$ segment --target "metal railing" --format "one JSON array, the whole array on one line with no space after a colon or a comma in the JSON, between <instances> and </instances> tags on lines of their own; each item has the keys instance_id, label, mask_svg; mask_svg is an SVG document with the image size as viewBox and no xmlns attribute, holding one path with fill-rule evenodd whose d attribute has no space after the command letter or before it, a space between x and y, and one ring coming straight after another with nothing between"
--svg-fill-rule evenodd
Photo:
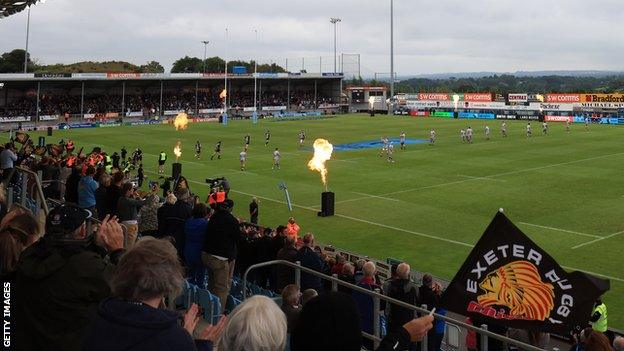
<instances>
[{"instance_id":1,"label":"metal railing","mask_svg":"<svg viewBox=\"0 0 624 351\"><path fill-rule=\"evenodd\" d=\"M41 182L41 178L39 174L31 170L21 167L14 167L3 183L5 186L7 194L7 208L10 208L14 201L14 189L10 185L16 172L26 175L21 178L19 197L20 204L23 206L28 207L27 200L29 199L35 202L35 215L39 215L39 211L42 210L47 217L49 210L47 205ZM35 182L29 187L29 179L31 179Z\"/></svg>"},{"instance_id":2,"label":"metal railing","mask_svg":"<svg viewBox=\"0 0 624 351\"><path fill-rule=\"evenodd\" d=\"M329 276L306 267L301 266L300 262L293 263L285 260L274 260L252 265L245 271L242 282L243 286L243 298L247 299L247 278L250 271L260 268L277 265L283 265L294 268L295 284L300 286L301 276L301 272L307 273L332 283L332 291L337 291L337 286L340 285L350 289L370 296L373 300L373 315L374 335L362 332L362 336L374 340L374 347L377 348L380 340L380 328L379 324L380 316L380 301L383 300L394 305L415 311L413 313L429 314L430 312L425 304L421 307L415 306L393 298L383 295L378 291L372 291L343 281L333 276ZM544 350L529 344L488 331L485 324L479 327L442 315L435 313L433 315L435 319L444 321L458 327L462 327L476 332L481 335L481 346L480 351L488 351L488 338L490 337L505 343L513 345L527 351L542 351ZM421 351L427 351L427 338L425 337L421 342Z\"/></svg>"}]
</instances>

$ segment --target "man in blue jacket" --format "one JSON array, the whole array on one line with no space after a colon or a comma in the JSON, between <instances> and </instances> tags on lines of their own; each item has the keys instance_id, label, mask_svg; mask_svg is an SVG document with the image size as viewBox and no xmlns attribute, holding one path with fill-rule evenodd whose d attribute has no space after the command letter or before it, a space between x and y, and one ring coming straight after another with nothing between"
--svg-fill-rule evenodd
<instances>
[{"instance_id":1,"label":"man in blue jacket","mask_svg":"<svg viewBox=\"0 0 624 351\"><path fill-rule=\"evenodd\" d=\"M326 264L314 250L314 235L308 232L303 238L303 247L298 251L297 259L303 267L309 268L321 273L327 272ZM309 289L313 289L320 293L322 286L321 278L302 272L301 275L301 291Z\"/></svg>"},{"instance_id":2,"label":"man in blue jacket","mask_svg":"<svg viewBox=\"0 0 624 351\"><path fill-rule=\"evenodd\" d=\"M95 173L95 169L91 166L87 168L85 176L81 178L78 187L78 205L81 207L94 212L96 207L96 200L95 193L99 185L93 178Z\"/></svg>"}]
</instances>

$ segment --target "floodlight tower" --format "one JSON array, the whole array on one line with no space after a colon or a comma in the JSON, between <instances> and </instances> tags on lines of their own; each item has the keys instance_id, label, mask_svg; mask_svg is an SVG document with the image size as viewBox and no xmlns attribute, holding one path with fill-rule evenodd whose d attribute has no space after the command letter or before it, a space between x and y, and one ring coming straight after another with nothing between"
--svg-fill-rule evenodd
<instances>
[{"instance_id":1,"label":"floodlight tower","mask_svg":"<svg viewBox=\"0 0 624 351\"><path fill-rule=\"evenodd\" d=\"M336 35L337 27L337 23L341 22L341 19L339 18L332 17L331 19L330 17L330 21L334 26L334 73L337 73L337 52L336 48L337 34Z\"/></svg>"},{"instance_id":2,"label":"floodlight tower","mask_svg":"<svg viewBox=\"0 0 624 351\"><path fill-rule=\"evenodd\" d=\"M204 52L203 69L203 73L206 73L206 68L207 50L207 46L210 42L206 40L207 41L202 41L200 42L204 44Z\"/></svg>"}]
</instances>

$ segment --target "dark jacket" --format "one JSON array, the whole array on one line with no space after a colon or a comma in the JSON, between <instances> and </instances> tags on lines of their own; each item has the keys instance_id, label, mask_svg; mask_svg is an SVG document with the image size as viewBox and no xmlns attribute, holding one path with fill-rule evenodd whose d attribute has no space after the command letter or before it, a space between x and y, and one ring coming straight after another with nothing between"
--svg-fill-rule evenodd
<instances>
[{"instance_id":1,"label":"dark jacket","mask_svg":"<svg viewBox=\"0 0 624 351\"><path fill-rule=\"evenodd\" d=\"M81 177L78 170L74 167L71 174L68 177L66 181L65 188L66 186L65 195L65 201L70 203L78 204L78 187Z\"/></svg>"},{"instance_id":2,"label":"dark jacket","mask_svg":"<svg viewBox=\"0 0 624 351\"><path fill-rule=\"evenodd\" d=\"M107 197L108 188L100 184L95 193L96 205L97 212L99 220L102 220L109 211Z\"/></svg>"},{"instance_id":3,"label":"dark jacket","mask_svg":"<svg viewBox=\"0 0 624 351\"><path fill-rule=\"evenodd\" d=\"M117 207L118 201L122 194L121 193L121 188L114 184L111 184L108 189L107 194L107 208L109 212L108 214L115 215L117 214Z\"/></svg>"},{"instance_id":4,"label":"dark jacket","mask_svg":"<svg viewBox=\"0 0 624 351\"><path fill-rule=\"evenodd\" d=\"M117 215L120 222L126 221L137 220L138 218L138 212L141 206L142 206L147 202L144 200L139 200L131 197L123 196L118 199L117 205Z\"/></svg>"},{"instance_id":5,"label":"dark jacket","mask_svg":"<svg viewBox=\"0 0 624 351\"><path fill-rule=\"evenodd\" d=\"M99 247L89 243L60 243L45 238L22 252L16 273L16 293L20 296L12 314L16 319L17 325L29 327L15 330L14 343L18 350L61 350L65 351L80 350L87 327L99 303L110 294L107 280L121 252L113 253L110 261L103 259L103 253Z\"/></svg>"},{"instance_id":6,"label":"dark jacket","mask_svg":"<svg viewBox=\"0 0 624 351\"><path fill-rule=\"evenodd\" d=\"M172 236L176 242L174 243L180 257L184 259L185 234L184 230L186 220L191 217L191 213L192 209L188 203L179 199L174 205L165 204L158 210L159 235L164 236Z\"/></svg>"},{"instance_id":7,"label":"dark jacket","mask_svg":"<svg viewBox=\"0 0 624 351\"><path fill-rule=\"evenodd\" d=\"M286 286L294 283L294 269L291 268L284 265L277 265L275 268L276 283L276 287L279 292ZM297 258L298 252L296 248L292 247L284 247L277 253L276 260L283 260L291 262L295 262Z\"/></svg>"},{"instance_id":8,"label":"dark jacket","mask_svg":"<svg viewBox=\"0 0 624 351\"><path fill-rule=\"evenodd\" d=\"M362 330L372 335L373 331L374 320L373 319L374 313L373 309L374 305L373 298L369 295L355 291L353 293L353 297L356 302L361 319L361 324ZM375 291L377 288L382 293L380 285L368 283L364 277L361 282L356 285L371 291ZM380 301L380 310L384 310L384 301Z\"/></svg>"},{"instance_id":9,"label":"dark jacket","mask_svg":"<svg viewBox=\"0 0 624 351\"><path fill-rule=\"evenodd\" d=\"M116 299L107 299L100 304L95 318L88 330L84 351L113 351L117 350L148 351L193 351L198 349L190 334L181 326L178 320L178 316L175 312L164 309L157 309L150 306L133 304ZM203 345L202 349L212 349L211 345Z\"/></svg>"},{"instance_id":10,"label":"dark jacket","mask_svg":"<svg viewBox=\"0 0 624 351\"><path fill-rule=\"evenodd\" d=\"M390 283L386 292L387 296L409 304L419 306L418 290L415 284L406 279L393 279ZM389 304L388 319L388 323L389 329L394 331L398 330L401 326L410 321L415 317L414 311L409 309L398 306L393 304Z\"/></svg>"},{"instance_id":11,"label":"dark jacket","mask_svg":"<svg viewBox=\"0 0 624 351\"><path fill-rule=\"evenodd\" d=\"M309 268L322 273L326 271L326 265L317 253L311 248L307 246L303 246L299 251L297 256L297 260L300 261L302 266ZM322 292L322 283L321 278L302 272L301 275L301 291L312 288L318 292Z\"/></svg>"},{"instance_id":12,"label":"dark jacket","mask_svg":"<svg viewBox=\"0 0 624 351\"><path fill-rule=\"evenodd\" d=\"M185 239L184 256L188 263L189 262L201 263L201 253L205 240L208 221L204 218L191 218L186 221L185 226Z\"/></svg>"},{"instance_id":13,"label":"dark jacket","mask_svg":"<svg viewBox=\"0 0 624 351\"><path fill-rule=\"evenodd\" d=\"M219 209L211 217L206 230L206 240L203 249L203 251L209 254L224 257L230 260L235 259L237 254L237 241L241 239L242 235L238 221L229 211Z\"/></svg>"},{"instance_id":14,"label":"dark jacket","mask_svg":"<svg viewBox=\"0 0 624 351\"><path fill-rule=\"evenodd\" d=\"M441 295L434 292L430 287L423 285L422 284L419 288L420 305L424 304L427 305L427 309L430 310L434 307L437 308L440 302Z\"/></svg>"}]
</instances>

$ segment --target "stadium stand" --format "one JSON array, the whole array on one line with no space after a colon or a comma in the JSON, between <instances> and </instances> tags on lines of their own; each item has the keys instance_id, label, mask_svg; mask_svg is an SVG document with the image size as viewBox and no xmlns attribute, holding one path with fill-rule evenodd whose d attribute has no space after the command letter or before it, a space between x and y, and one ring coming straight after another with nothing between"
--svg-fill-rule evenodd
<instances>
[{"instance_id":1,"label":"stadium stand","mask_svg":"<svg viewBox=\"0 0 624 351\"><path fill-rule=\"evenodd\" d=\"M232 202L228 200L212 205L207 212L209 223L204 235L223 238L202 247L202 259L209 273L186 280L187 252L180 246L191 227L178 225L193 220L190 214L197 201L183 188L175 190L169 205L175 210L158 219L159 229L153 237L140 235L135 244L126 225L111 217L119 208L113 204L118 189L133 181L117 168L111 185L102 189L108 196L96 196L96 205L88 212L69 201L73 194L84 195L85 187L78 187L79 181L92 174L91 167L96 167L95 179L107 178L105 150L97 149L79 156L63 150L56 156L32 158L19 153L16 160L3 169L3 190L0 197L1 216L13 220L0 223L1 272L3 279L21 288L13 294L16 314L14 342L32 349L63 350L110 350L136 345L153 350L209 350L219 341L219 350L260 349L282 350L341 349L408 350L420 346L421 350L466 350L468 331L477 333L481 351L500 349L504 343L526 350L538 351L555 345L518 337L490 325L485 329L465 323L465 317L439 311L432 317L427 316L447 282L411 269L396 259L376 260L328 245L317 245L310 233L295 241L281 224L275 229L231 219ZM299 307L299 293L279 296L285 286L278 278L291 273L296 292L312 287L321 294ZM600 333L588 332L584 339L588 347L613 342ZM14 154L16 145L7 144L0 155L3 166ZM136 200L159 194L155 186L150 193L129 192L124 195ZM288 320L297 320L287 335L286 318L279 305L289 303ZM145 321L160 321L157 325L146 338ZM38 228L37 219L45 223L44 235ZM411 298L402 292L410 286ZM33 270L34 265L43 265L44 270ZM285 255L282 248L298 253ZM182 233L175 232L171 227L183 228ZM240 332L253 327L254 333ZM176 237L175 246L168 240ZM230 318L221 316L230 311ZM275 343L266 346L267 339Z\"/></svg>"}]
</instances>

